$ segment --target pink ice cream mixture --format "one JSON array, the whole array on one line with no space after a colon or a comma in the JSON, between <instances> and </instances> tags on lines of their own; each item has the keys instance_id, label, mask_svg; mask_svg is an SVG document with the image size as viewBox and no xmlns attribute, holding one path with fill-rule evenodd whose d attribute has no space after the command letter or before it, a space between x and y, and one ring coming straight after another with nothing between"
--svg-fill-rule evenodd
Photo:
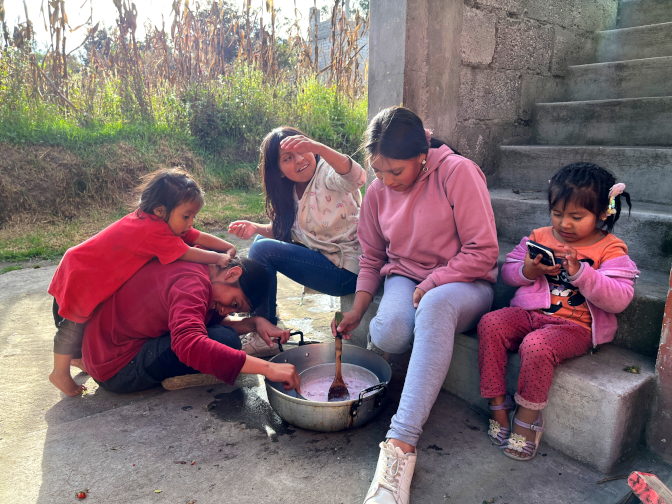
<instances>
[{"instance_id":1,"label":"pink ice cream mixture","mask_svg":"<svg viewBox=\"0 0 672 504\"><path fill-rule=\"evenodd\" d=\"M309 381L300 385L301 391L301 395L308 400L320 402L328 402L328 391L334 379L332 376ZM354 378L344 376L343 379L347 387L351 399L358 398L361 391L371 386L370 383Z\"/></svg>"}]
</instances>

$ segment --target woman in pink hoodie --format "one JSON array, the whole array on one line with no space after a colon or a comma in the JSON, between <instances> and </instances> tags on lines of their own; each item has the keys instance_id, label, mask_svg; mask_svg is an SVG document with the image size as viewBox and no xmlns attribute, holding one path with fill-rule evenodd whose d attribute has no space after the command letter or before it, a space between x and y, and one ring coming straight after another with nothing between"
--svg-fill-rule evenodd
<instances>
[{"instance_id":1,"label":"woman in pink hoodie","mask_svg":"<svg viewBox=\"0 0 672 504\"><path fill-rule=\"evenodd\" d=\"M639 273L634 262L628 257L626 244L611 233L621 211L620 194L624 195L629 206L630 199L624 184L617 184L613 175L603 168L590 163L574 163L559 170L550 181L548 196L552 225L534 230L508 255L502 269L503 280L509 285L519 287L509 307L489 313L478 323L480 383L482 397L490 399L492 414L488 435L493 443L500 446L508 457L525 461L536 455L544 425L542 410L546 405L555 367L563 360L585 354L590 347L613 340L616 329L615 314L624 310L633 298L634 280ZM506 374L507 351L517 351L520 355L520 371L515 401L518 406L513 418L514 427L511 433L509 414L515 402L507 393Z\"/></svg>"},{"instance_id":2,"label":"woman in pink hoodie","mask_svg":"<svg viewBox=\"0 0 672 504\"><path fill-rule=\"evenodd\" d=\"M369 326L371 341L383 351L393 353L412 352L400 404L381 448L377 469L365 500L367 504L392 502L402 504L409 503L409 489L417 455L417 442L449 368L455 333L475 326L482 315L490 309L493 297L492 284L496 281L498 249L494 217L484 175L476 164L456 153L443 143L431 137L416 114L402 107L391 107L378 113L367 128L365 144L367 158L377 178L366 191L360 215L358 235L362 250L354 304L337 329L346 335L358 326L381 282L385 280L384 293L376 316Z\"/></svg>"}]
</instances>

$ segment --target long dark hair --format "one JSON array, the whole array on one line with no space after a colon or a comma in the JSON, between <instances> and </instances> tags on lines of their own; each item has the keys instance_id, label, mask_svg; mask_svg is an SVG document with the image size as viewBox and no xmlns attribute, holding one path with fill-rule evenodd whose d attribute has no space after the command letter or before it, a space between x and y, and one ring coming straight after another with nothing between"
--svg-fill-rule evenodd
<instances>
[{"instance_id":1,"label":"long dark hair","mask_svg":"<svg viewBox=\"0 0 672 504\"><path fill-rule=\"evenodd\" d=\"M272 223L274 238L281 241L291 242L291 229L294 223L295 211L293 192L295 183L282 175L279 165L280 159L280 144L283 138L300 135L307 136L301 131L292 127L283 126L272 130L263 140L260 149L260 159L259 168L261 173L265 197L265 210ZM319 156L316 156L316 165L319 161Z\"/></svg>"},{"instance_id":2,"label":"long dark hair","mask_svg":"<svg viewBox=\"0 0 672 504\"><path fill-rule=\"evenodd\" d=\"M198 202L200 206L204 206L204 193L198 184L187 172L180 168L163 168L142 177L143 182L135 191L140 197L137 214L141 211L151 216L155 215L154 210L162 206L166 209L163 218L167 223L173 209L183 203L194 201Z\"/></svg>"},{"instance_id":3,"label":"long dark hair","mask_svg":"<svg viewBox=\"0 0 672 504\"><path fill-rule=\"evenodd\" d=\"M409 109L398 106L394 106L381 110L372 120L365 131L365 140L363 146L368 161L375 156L382 155L390 159L407 160L429 152L429 148L438 148L446 143L433 137L428 144L422 120L416 114ZM460 153L451 148L458 155Z\"/></svg>"},{"instance_id":4,"label":"long dark hair","mask_svg":"<svg viewBox=\"0 0 672 504\"><path fill-rule=\"evenodd\" d=\"M615 206L616 214L608 215L606 220L602 221L599 217L609 208L609 190L616 182L616 178L607 170L595 164L583 162L568 165L560 169L550 180L548 195L549 210L559 204L564 207L570 202L591 212L598 218L598 227L604 229L611 234L615 223L619 220L621 211L621 195L625 198L630 214L631 204L629 193L625 192L615 198Z\"/></svg>"}]
</instances>

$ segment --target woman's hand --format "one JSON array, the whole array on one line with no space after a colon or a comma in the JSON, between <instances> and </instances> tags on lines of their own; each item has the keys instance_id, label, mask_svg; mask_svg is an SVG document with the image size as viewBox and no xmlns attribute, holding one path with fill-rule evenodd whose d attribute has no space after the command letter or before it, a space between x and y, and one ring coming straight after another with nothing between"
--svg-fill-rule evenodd
<instances>
[{"instance_id":1,"label":"woman's hand","mask_svg":"<svg viewBox=\"0 0 672 504\"><path fill-rule=\"evenodd\" d=\"M300 395L300 377L296 370L294 365L285 363L269 363L269 368L265 376L271 381L283 383L284 389L287 390L296 390Z\"/></svg>"},{"instance_id":2,"label":"woman's hand","mask_svg":"<svg viewBox=\"0 0 672 504\"><path fill-rule=\"evenodd\" d=\"M561 265L557 264L554 266L548 266L541 263L542 255L538 254L533 261L528 251L525 257L524 264L522 272L525 277L530 280L534 280L539 276L543 275L556 276L560 274Z\"/></svg>"},{"instance_id":3,"label":"woman's hand","mask_svg":"<svg viewBox=\"0 0 672 504\"><path fill-rule=\"evenodd\" d=\"M271 323L262 317L255 317L255 327L256 331L265 342L272 348L275 340L279 340L282 345L287 342L290 336L290 331L281 329Z\"/></svg>"},{"instance_id":4,"label":"woman's hand","mask_svg":"<svg viewBox=\"0 0 672 504\"><path fill-rule=\"evenodd\" d=\"M283 149L289 151L295 151L302 155L310 152L314 154L320 154L320 150L323 146L323 145L302 135L297 135L295 136L287 137L281 141L280 146Z\"/></svg>"},{"instance_id":5,"label":"woman's hand","mask_svg":"<svg viewBox=\"0 0 672 504\"><path fill-rule=\"evenodd\" d=\"M562 265L569 275L569 276L573 276L579 271L581 264L578 259L577 255L577 251L572 247L567 245L562 244L558 244L558 246L564 248L565 252L566 252L565 256L562 260Z\"/></svg>"},{"instance_id":6,"label":"woman's hand","mask_svg":"<svg viewBox=\"0 0 672 504\"><path fill-rule=\"evenodd\" d=\"M259 225L249 221L236 221L229 224L228 232L235 235L239 238L246 240L250 239L254 234L259 232L258 229Z\"/></svg>"},{"instance_id":7,"label":"woman's hand","mask_svg":"<svg viewBox=\"0 0 672 504\"><path fill-rule=\"evenodd\" d=\"M414 290L413 297L413 307L417 309L422 298L426 293L426 292L421 289L417 288Z\"/></svg>"},{"instance_id":8,"label":"woman's hand","mask_svg":"<svg viewBox=\"0 0 672 504\"><path fill-rule=\"evenodd\" d=\"M334 318L331 325L332 331L333 336L336 337L336 333L339 332L342 334L343 339L350 339L351 335L350 333L360 324L362 316L357 313L353 310L343 313L343 317L341 322L336 328L336 322Z\"/></svg>"}]
</instances>

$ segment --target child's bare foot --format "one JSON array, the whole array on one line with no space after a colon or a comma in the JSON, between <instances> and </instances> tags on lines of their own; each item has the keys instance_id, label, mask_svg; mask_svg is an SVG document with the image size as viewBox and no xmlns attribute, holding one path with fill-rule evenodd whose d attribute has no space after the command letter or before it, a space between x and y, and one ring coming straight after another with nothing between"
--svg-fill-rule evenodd
<instances>
[{"instance_id":1,"label":"child's bare foot","mask_svg":"<svg viewBox=\"0 0 672 504\"><path fill-rule=\"evenodd\" d=\"M539 418L539 410L533 410L519 406L516 415L517 419L524 423L531 424ZM534 443L536 438L536 432L532 430L524 428L514 422L513 427L513 433L520 435L526 438L526 441L530 441ZM516 455L520 455L519 453L509 449L505 449L508 452Z\"/></svg>"},{"instance_id":2,"label":"child's bare foot","mask_svg":"<svg viewBox=\"0 0 672 504\"><path fill-rule=\"evenodd\" d=\"M84 366L82 359L73 359L70 361L70 365L76 367L82 371L88 374Z\"/></svg>"},{"instance_id":3,"label":"child's bare foot","mask_svg":"<svg viewBox=\"0 0 672 504\"><path fill-rule=\"evenodd\" d=\"M49 374L49 381L60 390L68 396L76 396L81 394L87 387L83 385L78 385L73 379L69 372L67 374L59 373L54 370Z\"/></svg>"}]
</instances>

